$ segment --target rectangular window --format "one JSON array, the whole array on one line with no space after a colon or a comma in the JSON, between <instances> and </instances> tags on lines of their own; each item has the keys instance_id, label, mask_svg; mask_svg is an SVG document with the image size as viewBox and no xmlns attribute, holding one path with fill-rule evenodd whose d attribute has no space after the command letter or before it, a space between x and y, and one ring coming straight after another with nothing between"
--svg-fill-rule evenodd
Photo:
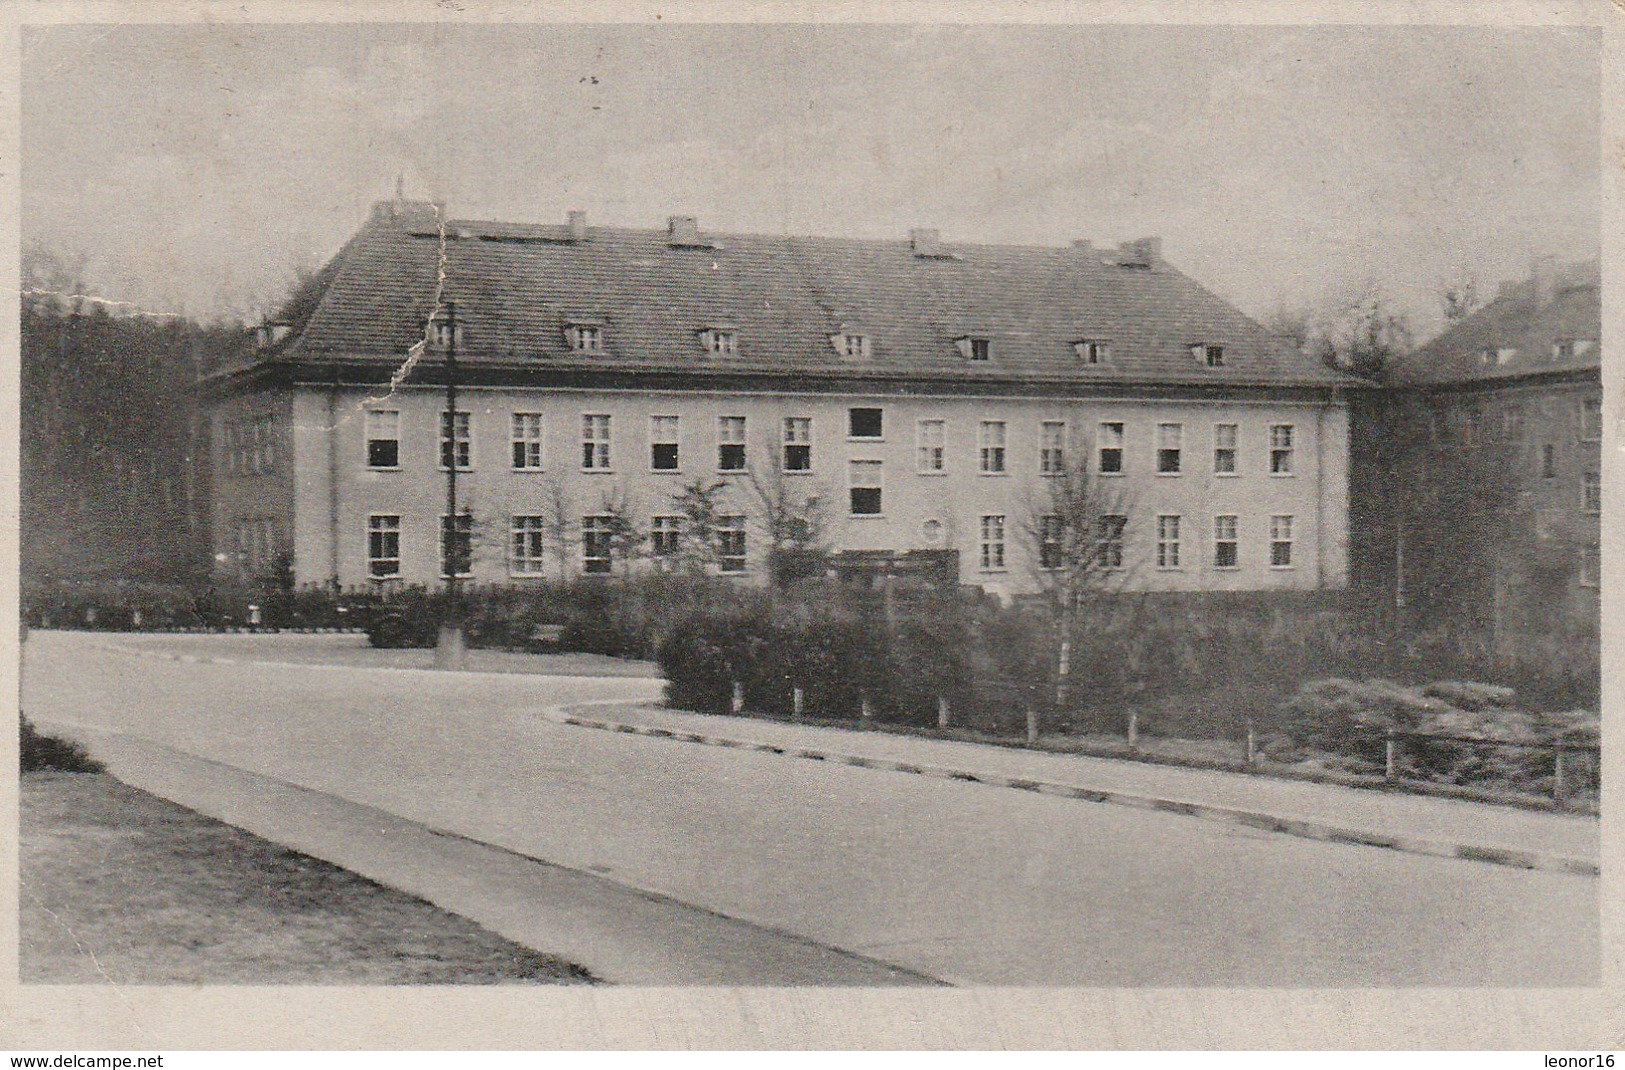
<instances>
[{"instance_id":1,"label":"rectangular window","mask_svg":"<svg viewBox=\"0 0 1625 1070\"><path fill-rule=\"evenodd\" d=\"M849 408L849 437L855 439L872 439L877 440L883 438L883 410L879 408Z\"/></svg>"},{"instance_id":2,"label":"rectangular window","mask_svg":"<svg viewBox=\"0 0 1625 1070\"><path fill-rule=\"evenodd\" d=\"M1182 438L1182 425L1177 423L1160 423L1157 427L1157 473L1162 474L1178 474L1181 470Z\"/></svg>"},{"instance_id":3,"label":"rectangular window","mask_svg":"<svg viewBox=\"0 0 1625 1070\"><path fill-rule=\"evenodd\" d=\"M366 457L367 467L375 469L397 469L400 464L400 412L395 410L369 410L365 413Z\"/></svg>"},{"instance_id":4,"label":"rectangular window","mask_svg":"<svg viewBox=\"0 0 1625 1070\"><path fill-rule=\"evenodd\" d=\"M1238 567L1239 560L1238 549L1238 517L1234 515L1219 515L1215 517L1214 534L1214 566L1220 569L1232 569Z\"/></svg>"},{"instance_id":5,"label":"rectangular window","mask_svg":"<svg viewBox=\"0 0 1625 1070\"><path fill-rule=\"evenodd\" d=\"M1583 507L1586 512L1594 515L1602 513L1602 485L1600 472L1588 471L1583 474Z\"/></svg>"},{"instance_id":6,"label":"rectangular window","mask_svg":"<svg viewBox=\"0 0 1625 1070\"><path fill-rule=\"evenodd\" d=\"M786 417L783 421L783 469L788 472L811 472L811 417Z\"/></svg>"},{"instance_id":7,"label":"rectangular window","mask_svg":"<svg viewBox=\"0 0 1625 1070\"><path fill-rule=\"evenodd\" d=\"M1294 426L1289 424L1273 424L1269 430L1270 452L1270 474L1275 475L1289 475L1293 473Z\"/></svg>"},{"instance_id":8,"label":"rectangular window","mask_svg":"<svg viewBox=\"0 0 1625 1070\"><path fill-rule=\"evenodd\" d=\"M717 536L720 571L724 573L735 573L744 572L747 566L746 519L743 515L724 515L718 517L716 530Z\"/></svg>"},{"instance_id":9,"label":"rectangular window","mask_svg":"<svg viewBox=\"0 0 1625 1070\"><path fill-rule=\"evenodd\" d=\"M676 556L680 552L683 526L683 517L675 515L664 515L651 517L650 540L651 555L656 558L668 558Z\"/></svg>"},{"instance_id":10,"label":"rectangular window","mask_svg":"<svg viewBox=\"0 0 1625 1070\"><path fill-rule=\"evenodd\" d=\"M612 570L612 537L613 517L605 515L591 515L582 517L582 566L585 574L609 574Z\"/></svg>"},{"instance_id":11,"label":"rectangular window","mask_svg":"<svg viewBox=\"0 0 1625 1070\"><path fill-rule=\"evenodd\" d=\"M368 575L375 578L383 578L399 575L401 568L400 539L401 533L401 519L399 515L374 514L369 517L368 528Z\"/></svg>"},{"instance_id":12,"label":"rectangular window","mask_svg":"<svg viewBox=\"0 0 1625 1070\"><path fill-rule=\"evenodd\" d=\"M679 420L677 416L658 415L650 417L650 468L655 471L678 471L680 463Z\"/></svg>"},{"instance_id":13,"label":"rectangular window","mask_svg":"<svg viewBox=\"0 0 1625 1070\"><path fill-rule=\"evenodd\" d=\"M1103 569L1114 570L1123 568L1125 535L1127 516L1108 514L1099 518L1096 525L1096 564Z\"/></svg>"},{"instance_id":14,"label":"rectangular window","mask_svg":"<svg viewBox=\"0 0 1625 1070\"><path fill-rule=\"evenodd\" d=\"M1057 570L1062 568L1065 562L1065 528L1064 517L1057 515L1040 516L1040 568L1047 570Z\"/></svg>"},{"instance_id":15,"label":"rectangular window","mask_svg":"<svg viewBox=\"0 0 1625 1070\"><path fill-rule=\"evenodd\" d=\"M980 520L980 568L984 571L1001 571L1005 569L1005 517L1001 515L981 515Z\"/></svg>"},{"instance_id":16,"label":"rectangular window","mask_svg":"<svg viewBox=\"0 0 1625 1070\"><path fill-rule=\"evenodd\" d=\"M724 416L719 418L718 429L718 470L725 472L744 471L746 466L746 418L741 416Z\"/></svg>"},{"instance_id":17,"label":"rectangular window","mask_svg":"<svg viewBox=\"0 0 1625 1070\"><path fill-rule=\"evenodd\" d=\"M1517 443L1522 439L1524 427L1522 406L1517 405L1508 405L1502 412L1502 437L1510 442Z\"/></svg>"},{"instance_id":18,"label":"rectangular window","mask_svg":"<svg viewBox=\"0 0 1625 1070\"><path fill-rule=\"evenodd\" d=\"M940 419L921 419L917 425L917 470L922 473L939 473L944 471L945 463L945 421Z\"/></svg>"},{"instance_id":19,"label":"rectangular window","mask_svg":"<svg viewBox=\"0 0 1625 1070\"><path fill-rule=\"evenodd\" d=\"M442 576L467 576L471 574L472 558L473 516L465 510L451 518L442 513L440 520L440 552Z\"/></svg>"},{"instance_id":20,"label":"rectangular window","mask_svg":"<svg viewBox=\"0 0 1625 1070\"><path fill-rule=\"evenodd\" d=\"M1581 557L1578 581L1580 586L1586 588L1600 588L1601 572L1601 555L1599 547L1586 546L1581 548Z\"/></svg>"},{"instance_id":21,"label":"rectangular window","mask_svg":"<svg viewBox=\"0 0 1625 1070\"><path fill-rule=\"evenodd\" d=\"M839 352L844 356L850 358L866 358L870 356L871 349L869 337L864 334L847 332L836 336L836 344Z\"/></svg>"},{"instance_id":22,"label":"rectangular window","mask_svg":"<svg viewBox=\"0 0 1625 1070\"><path fill-rule=\"evenodd\" d=\"M1065 438L1066 424L1061 421L1043 421L1041 428L1040 473L1046 475L1059 475L1065 472Z\"/></svg>"},{"instance_id":23,"label":"rectangular window","mask_svg":"<svg viewBox=\"0 0 1625 1070\"><path fill-rule=\"evenodd\" d=\"M610 415L588 414L582 417L582 470L607 471L611 465L610 436L611 430Z\"/></svg>"},{"instance_id":24,"label":"rectangular window","mask_svg":"<svg viewBox=\"0 0 1625 1070\"><path fill-rule=\"evenodd\" d=\"M1123 470L1125 427L1123 422L1103 422L1099 424L1098 439L1098 470L1100 474L1121 474Z\"/></svg>"},{"instance_id":25,"label":"rectangular window","mask_svg":"<svg viewBox=\"0 0 1625 1070\"><path fill-rule=\"evenodd\" d=\"M1156 566L1160 569L1176 569L1180 567L1180 525L1181 517L1177 515L1158 515L1157 521Z\"/></svg>"},{"instance_id":26,"label":"rectangular window","mask_svg":"<svg viewBox=\"0 0 1625 1070\"><path fill-rule=\"evenodd\" d=\"M513 413L511 420L511 464L514 471L538 471L542 469L542 418L540 413Z\"/></svg>"},{"instance_id":27,"label":"rectangular window","mask_svg":"<svg viewBox=\"0 0 1625 1070\"><path fill-rule=\"evenodd\" d=\"M1270 526L1270 564L1272 568L1290 568L1293 563L1293 517L1289 515L1276 515L1271 517Z\"/></svg>"},{"instance_id":28,"label":"rectangular window","mask_svg":"<svg viewBox=\"0 0 1625 1070\"><path fill-rule=\"evenodd\" d=\"M589 353L600 353L603 348L603 333L600 325L578 324L567 328L567 338L572 349L578 352Z\"/></svg>"},{"instance_id":29,"label":"rectangular window","mask_svg":"<svg viewBox=\"0 0 1625 1070\"><path fill-rule=\"evenodd\" d=\"M737 333L730 329L714 328L704 332L704 343L708 351L714 355L731 355L737 352Z\"/></svg>"},{"instance_id":30,"label":"rectangular window","mask_svg":"<svg viewBox=\"0 0 1625 1070\"><path fill-rule=\"evenodd\" d=\"M876 516L882 514L882 481L883 473L882 462L875 460L851 460L849 464L849 480L850 514L856 516Z\"/></svg>"},{"instance_id":31,"label":"rectangular window","mask_svg":"<svg viewBox=\"0 0 1625 1070\"><path fill-rule=\"evenodd\" d=\"M1482 413L1479 407L1475 405L1468 408L1463 414L1462 437L1463 445L1472 446L1480 441L1482 428Z\"/></svg>"},{"instance_id":32,"label":"rectangular window","mask_svg":"<svg viewBox=\"0 0 1625 1070\"><path fill-rule=\"evenodd\" d=\"M1001 474L1005 472L1006 424L1002 421L982 421L979 426L978 437L980 472L984 474Z\"/></svg>"},{"instance_id":33,"label":"rectangular window","mask_svg":"<svg viewBox=\"0 0 1625 1070\"><path fill-rule=\"evenodd\" d=\"M991 346L990 339L974 337L967 339L968 345L969 359L975 361L989 361L991 352Z\"/></svg>"},{"instance_id":34,"label":"rectangular window","mask_svg":"<svg viewBox=\"0 0 1625 1070\"><path fill-rule=\"evenodd\" d=\"M1237 471L1237 453L1238 425L1233 423L1215 424L1214 433L1214 473L1220 475L1234 475Z\"/></svg>"},{"instance_id":35,"label":"rectangular window","mask_svg":"<svg viewBox=\"0 0 1625 1070\"><path fill-rule=\"evenodd\" d=\"M1195 344L1190 347L1191 354L1198 363L1209 368L1216 368L1225 366L1224 346L1216 344Z\"/></svg>"},{"instance_id":36,"label":"rectangular window","mask_svg":"<svg viewBox=\"0 0 1625 1070\"><path fill-rule=\"evenodd\" d=\"M545 526L543 517L536 515L515 515L511 517L510 538L510 574L517 576L531 576L543 574L544 566L544 534Z\"/></svg>"},{"instance_id":37,"label":"rectangular window","mask_svg":"<svg viewBox=\"0 0 1625 1070\"><path fill-rule=\"evenodd\" d=\"M1110 347L1108 342L1103 340L1082 340L1074 343L1074 350L1081 362L1086 365L1099 365L1109 363L1110 359Z\"/></svg>"},{"instance_id":38,"label":"rectangular window","mask_svg":"<svg viewBox=\"0 0 1625 1070\"><path fill-rule=\"evenodd\" d=\"M1602 426L1601 407L1601 398L1587 398L1582 400L1580 414L1580 429L1579 436L1582 441L1599 441L1601 437Z\"/></svg>"},{"instance_id":39,"label":"rectangular window","mask_svg":"<svg viewBox=\"0 0 1625 1070\"><path fill-rule=\"evenodd\" d=\"M454 458L456 467L460 470L471 469L471 414L465 411L459 411L455 413L442 412L440 422L440 468L450 468Z\"/></svg>"},{"instance_id":40,"label":"rectangular window","mask_svg":"<svg viewBox=\"0 0 1625 1070\"><path fill-rule=\"evenodd\" d=\"M274 418L269 416L255 418L254 423L254 457L253 466L254 474L271 474L275 468L276 428Z\"/></svg>"},{"instance_id":41,"label":"rectangular window","mask_svg":"<svg viewBox=\"0 0 1625 1070\"><path fill-rule=\"evenodd\" d=\"M1556 448L1554 444L1547 443L1542 445L1542 479L1554 479L1557 475Z\"/></svg>"}]
</instances>

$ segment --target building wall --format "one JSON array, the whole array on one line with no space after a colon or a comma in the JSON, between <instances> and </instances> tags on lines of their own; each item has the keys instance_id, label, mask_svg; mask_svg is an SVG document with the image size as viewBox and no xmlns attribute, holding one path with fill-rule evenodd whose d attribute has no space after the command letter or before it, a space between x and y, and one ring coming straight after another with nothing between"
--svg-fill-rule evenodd
<instances>
[{"instance_id":1,"label":"building wall","mask_svg":"<svg viewBox=\"0 0 1625 1070\"><path fill-rule=\"evenodd\" d=\"M293 399L287 391L264 390L223 399L210 406L206 414L211 488L210 533L215 574L224 577L248 579L262 577L277 567L277 558L293 546L295 510L293 436ZM250 437L257 425L259 440ZM246 455L250 451L258 453L251 461Z\"/></svg>"},{"instance_id":2,"label":"building wall","mask_svg":"<svg viewBox=\"0 0 1625 1070\"><path fill-rule=\"evenodd\" d=\"M904 550L942 545L960 550L962 581L1012 593L1034 589L1039 581L1029 518L1043 510L1046 482L1039 474L1040 430L1044 420L1066 421L1069 456L1089 450L1101 420L1125 424L1125 473L1095 480L1096 487L1127 506L1125 585L1162 590L1298 590L1341 587L1347 580L1347 413L1340 404L1160 401L932 398L465 389L458 407L472 414L472 470L459 475L459 500L475 513L474 581L508 583L508 520L514 514L550 515L555 494L563 497L574 520L622 498L643 527L654 514L677 512L670 498L693 480L729 480L725 503L750 518L749 574L761 580L765 543L743 480L718 471L718 418L746 417L748 463L763 473L785 417L812 418L812 472L784 475L785 481L821 496L827 541L834 549ZM438 524L445 505L445 473L438 463L438 424L444 392L425 388L400 388L388 402L369 405L365 392L308 387L298 390L293 431L298 466L295 559L298 580L364 583L367 573L367 523L371 513L401 516L402 580L417 583L438 582ZM374 471L367 468L364 409L398 410L401 424L399 471ZM848 515L848 472L852 460L881 461L883 514L874 518ZM543 472L512 471L510 419L515 412L539 412L543 420ZM676 415L680 426L680 472L651 472L648 434L652 415ZM611 417L611 469L603 472L581 471L583 414ZM944 474L919 474L917 428L920 419L942 419L947 426ZM986 419L1006 422L1006 474L980 473L978 425ZM1158 514L1181 516L1181 568L1160 570L1152 562ZM1156 424L1183 424L1181 475L1155 474ZM1239 567L1227 570L1213 567L1214 515L1238 516ZM981 568L980 517L1005 516L1006 568ZM1237 475L1214 474L1214 429L1216 423L1238 424ZM1293 426L1292 474L1268 473L1270 425ZM1293 517L1291 567L1269 567L1270 517ZM848 436L848 410L856 405L883 410L883 437L856 441ZM940 521L941 542L928 539L925 524ZM570 572L580 571L579 548L572 548ZM550 551L546 573L560 571Z\"/></svg>"}]
</instances>

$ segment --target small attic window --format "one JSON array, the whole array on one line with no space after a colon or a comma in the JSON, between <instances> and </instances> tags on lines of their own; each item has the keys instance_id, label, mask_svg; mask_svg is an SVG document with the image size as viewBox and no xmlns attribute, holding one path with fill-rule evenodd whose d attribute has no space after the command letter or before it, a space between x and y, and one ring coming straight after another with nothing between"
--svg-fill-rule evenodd
<instances>
[{"instance_id":1,"label":"small attic window","mask_svg":"<svg viewBox=\"0 0 1625 1070\"><path fill-rule=\"evenodd\" d=\"M575 321L566 324L565 329L566 340L571 350L580 353L596 354L603 352L603 326L595 322Z\"/></svg>"},{"instance_id":2,"label":"small attic window","mask_svg":"<svg viewBox=\"0 0 1625 1070\"><path fill-rule=\"evenodd\" d=\"M1110 345L1108 341L1096 339L1086 339L1073 342L1074 351L1082 364L1089 365L1100 365L1109 363L1111 358Z\"/></svg>"},{"instance_id":3,"label":"small attic window","mask_svg":"<svg viewBox=\"0 0 1625 1070\"><path fill-rule=\"evenodd\" d=\"M1209 368L1217 368L1224 367L1226 362L1224 345L1209 343L1198 343L1190 345L1190 352L1199 365Z\"/></svg>"},{"instance_id":4,"label":"small attic window","mask_svg":"<svg viewBox=\"0 0 1625 1070\"><path fill-rule=\"evenodd\" d=\"M272 348L283 343L291 335L293 328L291 324L279 321L263 324L255 328L254 334L257 346L262 349Z\"/></svg>"},{"instance_id":5,"label":"small attic window","mask_svg":"<svg viewBox=\"0 0 1625 1070\"><path fill-rule=\"evenodd\" d=\"M464 327L462 323L452 323L442 319L434 319L428 324L428 334L431 345L437 348L447 348L455 342L458 346L464 343Z\"/></svg>"},{"instance_id":6,"label":"small attic window","mask_svg":"<svg viewBox=\"0 0 1625 1070\"><path fill-rule=\"evenodd\" d=\"M831 341L838 354L848 359L868 359L871 355L871 345L869 335L855 331L844 331L831 336Z\"/></svg>"},{"instance_id":7,"label":"small attic window","mask_svg":"<svg viewBox=\"0 0 1625 1070\"><path fill-rule=\"evenodd\" d=\"M1585 338L1578 338L1574 340L1574 352L1576 356L1582 356L1591 351L1595 344L1594 340Z\"/></svg>"},{"instance_id":8,"label":"small attic window","mask_svg":"<svg viewBox=\"0 0 1625 1070\"><path fill-rule=\"evenodd\" d=\"M737 351L738 341L737 330L730 325L716 325L703 329L700 333L701 344L708 353L718 356L734 355Z\"/></svg>"},{"instance_id":9,"label":"small attic window","mask_svg":"<svg viewBox=\"0 0 1625 1070\"><path fill-rule=\"evenodd\" d=\"M1505 366L1517 358L1519 352L1517 348L1513 347L1502 347L1494 351L1495 359L1495 363L1499 366Z\"/></svg>"},{"instance_id":10,"label":"small attic window","mask_svg":"<svg viewBox=\"0 0 1625 1070\"><path fill-rule=\"evenodd\" d=\"M991 341L988 337L966 335L956 339L955 344L965 359L972 361L985 362L991 360Z\"/></svg>"}]
</instances>

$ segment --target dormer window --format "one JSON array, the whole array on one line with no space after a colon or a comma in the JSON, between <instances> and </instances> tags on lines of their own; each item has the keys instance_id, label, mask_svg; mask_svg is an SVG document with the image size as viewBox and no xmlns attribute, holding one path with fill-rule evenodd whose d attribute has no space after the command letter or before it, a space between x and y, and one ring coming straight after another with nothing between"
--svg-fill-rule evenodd
<instances>
[{"instance_id":1,"label":"dormer window","mask_svg":"<svg viewBox=\"0 0 1625 1070\"><path fill-rule=\"evenodd\" d=\"M1514 347L1502 347L1494 351L1495 363L1499 366L1505 366L1518 357L1518 349Z\"/></svg>"},{"instance_id":2,"label":"dormer window","mask_svg":"<svg viewBox=\"0 0 1625 1070\"><path fill-rule=\"evenodd\" d=\"M715 325L704 329L700 333L701 344L709 354L717 356L733 355L737 352L738 340L737 330L730 325Z\"/></svg>"},{"instance_id":3,"label":"dormer window","mask_svg":"<svg viewBox=\"0 0 1625 1070\"><path fill-rule=\"evenodd\" d=\"M1110 345L1108 341L1084 339L1073 343L1074 350L1081 363L1088 365L1101 365L1110 362Z\"/></svg>"},{"instance_id":4,"label":"dormer window","mask_svg":"<svg viewBox=\"0 0 1625 1070\"><path fill-rule=\"evenodd\" d=\"M453 344L462 345L464 338L464 331L463 324L449 322L443 319L435 319L430 322L428 334L431 345L437 348L444 349L449 347Z\"/></svg>"},{"instance_id":5,"label":"dormer window","mask_svg":"<svg viewBox=\"0 0 1625 1070\"><path fill-rule=\"evenodd\" d=\"M849 359L868 359L871 354L870 336L861 332L849 331L844 331L831 337L832 342L838 354Z\"/></svg>"},{"instance_id":6,"label":"dormer window","mask_svg":"<svg viewBox=\"0 0 1625 1070\"><path fill-rule=\"evenodd\" d=\"M991 340L984 336L970 336L966 335L956 339L955 344L965 359L972 361L985 362L991 360Z\"/></svg>"},{"instance_id":7,"label":"dormer window","mask_svg":"<svg viewBox=\"0 0 1625 1070\"><path fill-rule=\"evenodd\" d=\"M1209 368L1217 368L1224 367L1226 363L1224 347L1220 344L1204 343L1199 343L1190 345L1190 352L1199 365Z\"/></svg>"},{"instance_id":8,"label":"dormer window","mask_svg":"<svg viewBox=\"0 0 1625 1070\"><path fill-rule=\"evenodd\" d=\"M603 352L603 329L600 323L586 321L574 321L566 324L565 331L566 340L571 350L578 353L595 354Z\"/></svg>"},{"instance_id":9,"label":"dormer window","mask_svg":"<svg viewBox=\"0 0 1625 1070\"><path fill-rule=\"evenodd\" d=\"M257 346L262 349L272 348L283 343L291 335L293 328L291 324L278 321L263 324L255 328L255 337Z\"/></svg>"},{"instance_id":10,"label":"dormer window","mask_svg":"<svg viewBox=\"0 0 1625 1070\"><path fill-rule=\"evenodd\" d=\"M1553 360L1563 360L1572 359L1575 354L1575 339L1559 339L1553 342L1552 353Z\"/></svg>"}]
</instances>

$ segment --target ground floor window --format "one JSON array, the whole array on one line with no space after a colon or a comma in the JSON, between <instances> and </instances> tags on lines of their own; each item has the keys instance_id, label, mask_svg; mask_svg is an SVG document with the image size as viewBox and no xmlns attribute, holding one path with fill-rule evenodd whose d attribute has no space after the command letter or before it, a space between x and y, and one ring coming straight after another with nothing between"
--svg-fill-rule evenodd
<instances>
[{"instance_id":1,"label":"ground floor window","mask_svg":"<svg viewBox=\"0 0 1625 1070\"><path fill-rule=\"evenodd\" d=\"M1214 563L1216 568L1236 568L1238 564L1238 556L1237 515L1220 515L1215 517L1214 538Z\"/></svg>"},{"instance_id":2,"label":"ground floor window","mask_svg":"<svg viewBox=\"0 0 1625 1070\"><path fill-rule=\"evenodd\" d=\"M1096 560L1098 567L1109 570L1122 569L1124 560L1124 546L1127 517L1122 515L1107 515L1099 518L1097 525Z\"/></svg>"},{"instance_id":3,"label":"ground floor window","mask_svg":"<svg viewBox=\"0 0 1625 1070\"><path fill-rule=\"evenodd\" d=\"M472 570L473 516L465 510L452 517L442 515L440 519L440 540L441 574L446 577L461 577L470 575Z\"/></svg>"},{"instance_id":4,"label":"ground floor window","mask_svg":"<svg viewBox=\"0 0 1625 1070\"><path fill-rule=\"evenodd\" d=\"M1064 545L1065 533L1064 517L1058 515L1045 515L1040 518L1040 568L1047 570L1058 570L1064 567L1065 561Z\"/></svg>"},{"instance_id":5,"label":"ground floor window","mask_svg":"<svg viewBox=\"0 0 1625 1070\"><path fill-rule=\"evenodd\" d=\"M582 525L582 556L583 571L588 574L609 574L612 570L612 543L613 517L604 515L583 516Z\"/></svg>"},{"instance_id":6,"label":"ground floor window","mask_svg":"<svg viewBox=\"0 0 1625 1070\"><path fill-rule=\"evenodd\" d=\"M985 571L1000 571L1005 569L1005 515L982 515L980 519L980 568Z\"/></svg>"},{"instance_id":7,"label":"ground floor window","mask_svg":"<svg viewBox=\"0 0 1625 1070\"><path fill-rule=\"evenodd\" d=\"M669 559L677 556L681 549L682 525L683 517L675 515L660 515L651 518L650 539L650 555L657 559Z\"/></svg>"},{"instance_id":8,"label":"ground floor window","mask_svg":"<svg viewBox=\"0 0 1625 1070\"><path fill-rule=\"evenodd\" d=\"M1156 565L1160 569L1176 569L1180 567L1180 524L1181 518L1177 515L1158 515L1157 523Z\"/></svg>"},{"instance_id":9,"label":"ground floor window","mask_svg":"<svg viewBox=\"0 0 1625 1070\"><path fill-rule=\"evenodd\" d=\"M540 575L544 570L544 533L545 525L543 517L534 515L517 515L512 517L510 571L514 575Z\"/></svg>"},{"instance_id":10,"label":"ground floor window","mask_svg":"<svg viewBox=\"0 0 1625 1070\"><path fill-rule=\"evenodd\" d=\"M401 570L400 540L401 528L400 516L391 514L374 514L369 517L368 530L368 575L375 578L384 578L398 575Z\"/></svg>"},{"instance_id":11,"label":"ground floor window","mask_svg":"<svg viewBox=\"0 0 1625 1070\"><path fill-rule=\"evenodd\" d=\"M720 570L725 573L745 572L747 566L745 517L741 515L725 515L718 518L717 533Z\"/></svg>"},{"instance_id":12,"label":"ground floor window","mask_svg":"<svg viewBox=\"0 0 1625 1070\"><path fill-rule=\"evenodd\" d=\"M1601 572L1601 556L1599 547L1582 547L1581 552L1579 579L1580 586L1588 588L1600 588Z\"/></svg>"},{"instance_id":13,"label":"ground floor window","mask_svg":"<svg viewBox=\"0 0 1625 1070\"><path fill-rule=\"evenodd\" d=\"M1287 568L1293 565L1293 517L1289 515L1277 515L1271 517L1270 528L1270 563L1272 568Z\"/></svg>"}]
</instances>

